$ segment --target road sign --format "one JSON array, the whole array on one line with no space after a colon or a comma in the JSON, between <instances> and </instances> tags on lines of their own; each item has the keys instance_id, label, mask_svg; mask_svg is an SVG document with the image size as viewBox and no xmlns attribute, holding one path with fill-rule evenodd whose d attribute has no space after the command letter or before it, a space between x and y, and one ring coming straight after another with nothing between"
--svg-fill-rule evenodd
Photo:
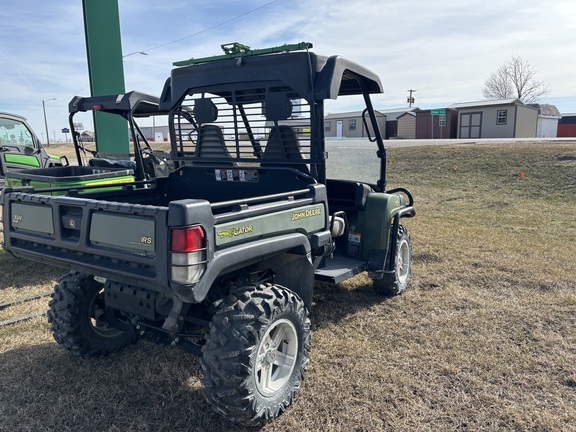
<instances>
[{"instance_id":1,"label":"road sign","mask_svg":"<svg viewBox=\"0 0 576 432\"><path fill-rule=\"evenodd\" d=\"M71 132L70 131L68 128L63 128L62 131L62 133L66 134Z\"/></svg>"},{"instance_id":2,"label":"road sign","mask_svg":"<svg viewBox=\"0 0 576 432\"><path fill-rule=\"evenodd\" d=\"M431 116L441 115L445 115L446 113L445 109L435 109L431 110Z\"/></svg>"}]
</instances>

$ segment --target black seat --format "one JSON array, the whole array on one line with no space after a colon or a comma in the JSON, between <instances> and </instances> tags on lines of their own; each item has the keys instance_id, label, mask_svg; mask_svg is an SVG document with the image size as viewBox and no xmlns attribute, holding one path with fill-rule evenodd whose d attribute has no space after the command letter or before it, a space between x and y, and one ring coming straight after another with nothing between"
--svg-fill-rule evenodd
<instances>
[{"instance_id":1,"label":"black seat","mask_svg":"<svg viewBox=\"0 0 576 432\"><path fill-rule=\"evenodd\" d=\"M202 159L215 159L232 158L226 146L223 134L220 127L213 125L204 125L199 130L197 142L194 155L196 159L195 163L206 163L206 161L202 161ZM226 165L236 165L231 161L226 163Z\"/></svg>"},{"instance_id":2,"label":"black seat","mask_svg":"<svg viewBox=\"0 0 576 432\"><path fill-rule=\"evenodd\" d=\"M301 153L299 141L292 127L280 125L272 127L269 136L265 150L263 154L263 160L286 161L290 162L284 166L292 166L302 172L309 175L310 173L308 166L303 163L296 163L299 161L305 161ZM278 164L263 162L260 166L273 166Z\"/></svg>"}]
</instances>

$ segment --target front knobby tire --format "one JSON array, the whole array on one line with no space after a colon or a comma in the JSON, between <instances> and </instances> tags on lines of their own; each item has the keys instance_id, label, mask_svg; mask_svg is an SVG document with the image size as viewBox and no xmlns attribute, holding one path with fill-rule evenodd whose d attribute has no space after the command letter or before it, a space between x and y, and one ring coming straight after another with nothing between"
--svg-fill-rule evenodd
<instances>
[{"instance_id":1,"label":"front knobby tire","mask_svg":"<svg viewBox=\"0 0 576 432\"><path fill-rule=\"evenodd\" d=\"M103 284L96 281L93 276L73 271L62 276L54 289L49 305L48 318L54 338L58 343L73 354L84 357L100 357L120 350L137 341L137 335L109 327L102 319L104 312Z\"/></svg>"},{"instance_id":2,"label":"front knobby tire","mask_svg":"<svg viewBox=\"0 0 576 432\"><path fill-rule=\"evenodd\" d=\"M380 294L388 296L393 296L402 294L407 288L410 278L412 266L412 243L407 228L399 224L396 248L396 254L394 260L395 264L393 273L385 273L383 279L374 279L373 284L376 291Z\"/></svg>"},{"instance_id":3,"label":"front knobby tire","mask_svg":"<svg viewBox=\"0 0 576 432\"><path fill-rule=\"evenodd\" d=\"M309 359L311 328L307 309L298 295L281 286L269 284L245 287L227 297L219 307L210 324L210 330L202 351L201 364L205 397L215 410L231 421L250 426L261 425L281 414L292 402L301 384Z\"/></svg>"}]
</instances>

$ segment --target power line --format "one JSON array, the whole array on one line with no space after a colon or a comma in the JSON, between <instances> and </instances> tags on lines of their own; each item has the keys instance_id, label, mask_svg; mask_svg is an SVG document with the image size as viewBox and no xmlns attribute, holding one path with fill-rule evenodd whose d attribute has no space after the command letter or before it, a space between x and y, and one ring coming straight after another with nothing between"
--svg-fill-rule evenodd
<instances>
[{"instance_id":1,"label":"power line","mask_svg":"<svg viewBox=\"0 0 576 432\"><path fill-rule=\"evenodd\" d=\"M136 51L126 56L137 53L146 54L146 52L164 47L190 38L209 31L224 25L258 11L265 8L281 0L272 0L272 1L232 18L208 28L202 30L193 34L185 36L181 38L166 43L142 50ZM71 100L71 96L70 98L65 98L55 99L54 105L61 106L57 104L66 100ZM74 93L74 96L78 94L89 86L88 84L78 91Z\"/></svg>"},{"instance_id":2,"label":"power line","mask_svg":"<svg viewBox=\"0 0 576 432\"><path fill-rule=\"evenodd\" d=\"M178 39L156 46L142 50L138 51L143 53L170 45L190 38L209 31L251 14L281 0L273 0L261 6L244 13L233 18L227 20L211 27L204 29L200 31Z\"/></svg>"},{"instance_id":3,"label":"power line","mask_svg":"<svg viewBox=\"0 0 576 432\"><path fill-rule=\"evenodd\" d=\"M73 97L78 95L84 90L89 87L90 84L87 84L79 90L77 91L71 96L67 98L61 98L56 100L55 103L56 104L63 101L68 101L65 103L68 103L72 98Z\"/></svg>"}]
</instances>

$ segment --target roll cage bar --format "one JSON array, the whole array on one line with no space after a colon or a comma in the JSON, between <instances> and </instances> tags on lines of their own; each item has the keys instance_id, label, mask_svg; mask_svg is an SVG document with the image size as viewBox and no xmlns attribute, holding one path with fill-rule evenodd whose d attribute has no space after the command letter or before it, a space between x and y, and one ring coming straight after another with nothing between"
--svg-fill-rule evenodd
<instances>
[{"instance_id":1,"label":"roll cage bar","mask_svg":"<svg viewBox=\"0 0 576 432\"><path fill-rule=\"evenodd\" d=\"M121 116L128 121L130 132L134 147L134 155L136 164L135 175L136 179L140 180L144 179L143 165L140 140L142 140L145 148L151 148L150 144L138 125L135 121L135 118L143 118L162 115L168 115L169 111L162 111L159 106L159 98L154 96L139 92L134 91L124 94L89 97L75 96L69 104L69 122L72 133L78 164L83 165L80 150L84 149L79 140L80 133L74 129L73 116L79 112L96 111L105 112Z\"/></svg>"},{"instance_id":2,"label":"roll cage bar","mask_svg":"<svg viewBox=\"0 0 576 432\"><path fill-rule=\"evenodd\" d=\"M340 96L362 95L366 105L364 123L369 119L373 135L368 138L377 145L377 156L381 159L378 187L384 191L386 182L386 151L370 98L371 94L383 93L381 81L375 73L355 63L338 56L325 57L309 51L310 44L301 43L294 49L307 49L302 52L280 52L245 55L249 47L240 46L240 52L232 55L225 51L226 55L174 63L183 66L173 69L170 77L166 82L160 98L160 110L170 112L170 122L188 96L209 93L223 98L230 104L235 104L241 112L244 104L259 102L265 103L266 93L248 89L265 88L288 88L310 104L311 127L310 154L321 158L324 153L324 124L323 101L327 99L336 99ZM321 182L325 182L325 161L319 160L315 162L322 166L316 179ZM251 138L254 154L261 153L258 141ZM245 97L238 96L238 89L247 89ZM252 135L250 125L245 124L244 128ZM176 142L176 136L172 136L172 141ZM175 127L170 127L172 133Z\"/></svg>"}]
</instances>

